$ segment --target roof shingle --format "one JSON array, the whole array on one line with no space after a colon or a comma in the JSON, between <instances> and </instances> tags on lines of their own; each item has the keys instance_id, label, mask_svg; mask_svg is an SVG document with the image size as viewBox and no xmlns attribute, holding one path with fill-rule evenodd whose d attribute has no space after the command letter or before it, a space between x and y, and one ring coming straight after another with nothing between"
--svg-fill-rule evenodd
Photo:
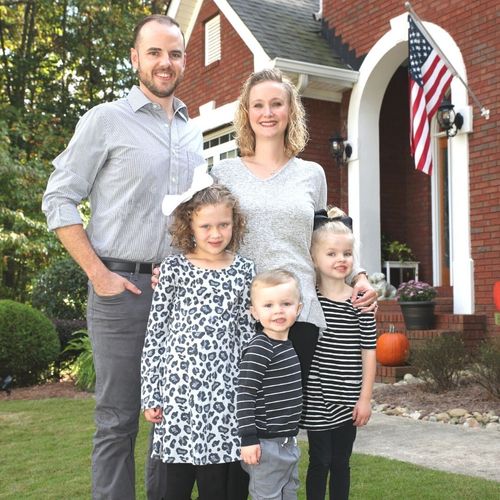
<instances>
[{"instance_id":1,"label":"roof shingle","mask_svg":"<svg viewBox=\"0 0 500 500\"><path fill-rule=\"evenodd\" d=\"M277 57L333 67L349 69L333 51L321 34L321 27L320 22L314 20L313 15L319 8L319 0L227 0L230 5L262 46L264 50L272 60Z\"/></svg>"}]
</instances>

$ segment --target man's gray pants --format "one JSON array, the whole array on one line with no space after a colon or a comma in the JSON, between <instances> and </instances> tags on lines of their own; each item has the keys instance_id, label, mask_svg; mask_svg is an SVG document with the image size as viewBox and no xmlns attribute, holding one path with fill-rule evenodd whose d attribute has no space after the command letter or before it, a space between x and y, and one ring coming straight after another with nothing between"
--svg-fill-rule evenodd
<instances>
[{"instance_id":1,"label":"man's gray pants","mask_svg":"<svg viewBox=\"0 0 500 500\"><path fill-rule=\"evenodd\" d=\"M241 461L242 468L250 475L249 490L252 500L297 500L297 491L299 486L298 467L300 455L300 450L295 437L283 438L260 439L261 455L259 464L255 465L248 465Z\"/></svg>"},{"instance_id":2,"label":"man's gray pants","mask_svg":"<svg viewBox=\"0 0 500 500\"><path fill-rule=\"evenodd\" d=\"M151 274L140 274L118 273L132 282L143 291L140 296L127 291L113 297L98 297L89 284L87 316L89 334L91 339L96 373L95 406L95 417L96 431L94 435L92 461L92 495L94 500L135 500L135 473L134 450L138 427L140 411L140 362L152 297ZM148 469L147 476L155 473Z\"/></svg>"}]
</instances>

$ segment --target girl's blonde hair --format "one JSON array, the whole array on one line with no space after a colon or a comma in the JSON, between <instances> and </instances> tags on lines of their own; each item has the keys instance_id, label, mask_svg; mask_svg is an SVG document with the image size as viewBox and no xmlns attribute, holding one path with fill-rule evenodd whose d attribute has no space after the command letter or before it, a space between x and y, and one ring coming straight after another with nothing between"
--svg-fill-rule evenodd
<instances>
[{"instance_id":1,"label":"girl's blonde hair","mask_svg":"<svg viewBox=\"0 0 500 500\"><path fill-rule=\"evenodd\" d=\"M251 127L249 119L249 98L251 89L257 84L269 81L281 83L288 96L290 112L288 119L288 125L285 132L284 149L287 156L294 156L301 152L305 147L309 138L306 123L305 111L297 90L290 80L277 69L265 69L251 74L243 85L241 94L238 101L238 107L235 115L234 124L236 131L236 139L240 152L241 156L252 156L255 152L255 135Z\"/></svg>"},{"instance_id":2,"label":"girl's blonde hair","mask_svg":"<svg viewBox=\"0 0 500 500\"><path fill-rule=\"evenodd\" d=\"M233 225L232 232L232 237L226 249L235 253L243 242L243 237L246 231L246 219L241 210L240 205L236 197L232 194L228 188L220 184L214 183L214 184L194 194L192 198L186 202L178 206L173 213L173 221L169 229L169 231L172 236L172 245L184 253L192 252L196 246L191 225L193 215L203 207L210 205L224 204L232 208Z\"/></svg>"}]
</instances>

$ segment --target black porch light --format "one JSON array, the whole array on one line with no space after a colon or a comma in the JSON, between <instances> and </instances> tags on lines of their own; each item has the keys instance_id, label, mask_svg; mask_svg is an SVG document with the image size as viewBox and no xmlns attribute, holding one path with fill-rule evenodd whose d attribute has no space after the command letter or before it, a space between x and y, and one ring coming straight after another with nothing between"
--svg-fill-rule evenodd
<instances>
[{"instance_id":1,"label":"black porch light","mask_svg":"<svg viewBox=\"0 0 500 500\"><path fill-rule=\"evenodd\" d=\"M337 133L329 139L330 147L330 152L332 156L336 161L339 166L346 164L347 160L351 156L352 152L352 148L350 144L346 142L346 141L341 135Z\"/></svg>"},{"instance_id":2,"label":"black porch light","mask_svg":"<svg viewBox=\"0 0 500 500\"><path fill-rule=\"evenodd\" d=\"M454 105L447 101L443 101L437 112L437 118L438 122L441 127L446 133L447 137L454 137L461 128L464 122L464 118L460 113L456 113L454 109Z\"/></svg>"}]
</instances>

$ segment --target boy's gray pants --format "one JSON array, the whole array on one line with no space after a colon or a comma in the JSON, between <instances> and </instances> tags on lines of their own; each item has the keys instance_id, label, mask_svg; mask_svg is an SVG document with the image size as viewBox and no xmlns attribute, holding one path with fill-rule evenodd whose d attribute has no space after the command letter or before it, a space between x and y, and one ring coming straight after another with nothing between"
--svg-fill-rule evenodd
<instances>
[{"instance_id":1,"label":"boy's gray pants","mask_svg":"<svg viewBox=\"0 0 500 500\"><path fill-rule=\"evenodd\" d=\"M260 463L256 465L249 465L241 462L242 468L250 475L249 490L252 500L297 500L297 492L299 484L298 469L300 450L298 446L296 437L282 438L260 439L261 453Z\"/></svg>"}]
</instances>

